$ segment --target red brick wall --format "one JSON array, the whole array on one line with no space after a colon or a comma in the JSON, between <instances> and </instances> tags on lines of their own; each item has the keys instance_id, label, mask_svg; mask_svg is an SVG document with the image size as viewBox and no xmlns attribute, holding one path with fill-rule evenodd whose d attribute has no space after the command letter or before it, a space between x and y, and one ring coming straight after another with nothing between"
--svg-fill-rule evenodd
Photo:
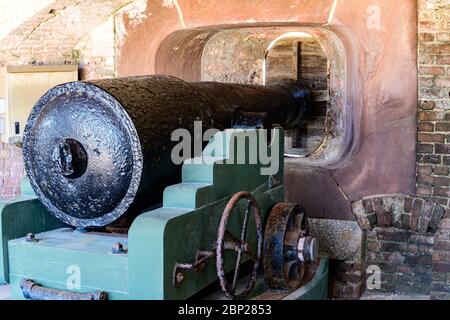
<instances>
[{"instance_id":1,"label":"red brick wall","mask_svg":"<svg viewBox=\"0 0 450 320\"><path fill-rule=\"evenodd\" d=\"M383 195L370 197L357 201L352 204L353 211L361 228L365 230L366 238L365 245L365 263L367 268L375 266L379 268L380 272L381 283L379 287L366 290L367 294L386 293L430 295L434 299L450 299L450 252L449 237L450 219L447 207L416 197L397 195ZM344 282L345 288L354 284Z\"/></svg>"},{"instance_id":2,"label":"red brick wall","mask_svg":"<svg viewBox=\"0 0 450 320\"><path fill-rule=\"evenodd\" d=\"M419 73L418 156L417 183L417 195L426 197L444 205L449 205L450 191L449 171L450 167L450 67L450 3L446 0L418 0L419 18L418 24L419 36Z\"/></svg>"},{"instance_id":3,"label":"red brick wall","mask_svg":"<svg viewBox=\"0 0 450 320\"><path fill-rule=\"evenodd\" d=\"M366 266L378 266L381 271L381 279L382 281L380 289L374 289L372 293L384 292L402 294L412 294L429 295L431 291L432 279L432 251L434 242L434 238L432 234L419 234L410 230L394 228L375 228L366 233L367 239L367 245Z\"/></svg>"},{"instance_id":4,"label":"red brick wall","mask_svg":"<svg viewBox=\"0 0 450 320\"><path fill-rule=\"evenodd\" d=\"M20 181L24 174L23 164L22 159L22 150L18 147L5 144L0 142L0 199L15 196L20 193Z\"/></svg>"}]
</instances>

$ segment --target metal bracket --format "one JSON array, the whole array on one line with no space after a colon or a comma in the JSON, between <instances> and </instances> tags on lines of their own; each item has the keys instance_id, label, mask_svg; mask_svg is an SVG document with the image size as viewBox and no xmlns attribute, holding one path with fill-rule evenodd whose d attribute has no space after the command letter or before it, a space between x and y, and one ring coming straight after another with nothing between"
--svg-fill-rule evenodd
<instances>
[{"instance_id":1,"label":"metal bracket","mask_svg":"<svg viewBox=\"0 0 450 320\"><path fill-rule=\"evenodd\" d=\"M175 288L178 288L185 279L185 274L182 270L190 270L199 273L203 272L206 267L208 262L216 256L215 252L209 251L197 251L196 257L196 261L193 263L176 263L173 274L173 284Z\"/></svg>"},{"instance_id":2,"label":"metal bracket","mask_svg":"<svg viewBox=\"0 0 450 320\"><path fill-rule=\"evenodd\" d=\"M32 280L28 279L22 279L20 283L20 287L25 298L31 300L107 300L109 294L100 291L84 293L72 292L49 288L41 286Z\"/></svg>"}]
</instances>

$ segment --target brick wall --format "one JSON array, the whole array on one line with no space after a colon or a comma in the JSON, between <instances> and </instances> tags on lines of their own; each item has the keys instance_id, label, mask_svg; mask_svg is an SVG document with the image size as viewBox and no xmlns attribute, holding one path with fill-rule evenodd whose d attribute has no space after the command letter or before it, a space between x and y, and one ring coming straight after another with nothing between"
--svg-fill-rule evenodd
<instances>
[{"instance_id":1,"label":"brick wall","mask_svg":"<svg viewBox=\"0 0 450 320\"><path fill-rule=\"evenodd\" d=\"M51 64L74 63L79 62L79 53L76 47L79 42L85 40L87 36L126 5L134 1L128 0L87 0L83 1L55 0L33 15L27 18L7 35L0 39L0 65L17 64L21 65L34 64ZM19 1L15 10L20 11L24 1ZM101 41L94 45L101 45Z\"/></svg>"},{"instance_id":2,"label":"brick wall","mask_svg":"<svg viewBox=\"0 0 450 320\"><path fill-rule=\"evenodd\" d=\"M435 299L441 299L450 300L450 210L447 211L444 217L441 221L437 232L435 236L435 242L433 248L432 271L433 269L432 296Z\"/></svg>"},{"instance_id":3,"label":"brick wall","mask_svg":"<svg viewBox=\"0 0 450 320\"><path fill-rule=\"evenodd\" d=\"M95 79L115 77L116 73L115 66L115 40L114 17L111 17L81 39L79 43L75 46L75 50L77 53L77 62L80 67L80 79Z\"/></svg>"},{"instance_id":4,"label":"brick wall","mask_svg":"<svg viewBox=\"0 0 450 320\"><path fill-rule=\"evenodd\" d=\"M419 54L418 58L419 68L419 75L418 152L417 183L417 195L426 197L444 205L449 205L450 192L449 188L450 182L449 176L450 162L450 61L450 3L446 0L418 0L418 10Z\"/></svg>"},{"instance_id":5,"label":"brick wall","mask_svg":"<svg viewBox=\"0 0 450 320\"><path fill-rule=\"evenodd\" d=\"M381 287L373 288L366 293L387 293L428 295L436 299L450 299L450 218L447 208L437 203L416 197L401 195L383 195L370 197L352 203L352 208L360 226L365 232L366 239L363 250L365 254L364 262L367 268L377 266L381 272Z\"/></svg>"},{"instance_id":6,"label":"brick wall","mask_svg":"<svg viewBox=\"0 0 450 320\"><path fill-rule=\"evenodd\" d=\"M330 299L343 299L352 300L359 299L364 292L366 283L365 274L365 263L361 262L354 262L335 260L331 260L330 263Z\"/></svg>"},{"instance_id":7,"label":"brick wall","mask_svg":"<svg viewBox=\"0 0 450 320\"><path fill-rule=\"evenodd\" d=\"M8 65L53 64L78 64L80 68L80 79L85 80L111 77L115 77L115 49L116 33L114 17L118 10L125 12L136 10L134 4L128 9L127 5L134 1L128 0L89 0L78 2L67 0L45 0L33 1L31 5L27 6L27 0L18 1L0 5L5 12L21 12L12 19L0 20L0 67ZM24 173L21 149L17 147L0 143L0 199L15 196L20 193L20 181Z\"/></svg>"},{"instance_id":8,"label":"brick wall","mask_svg":"<svg viewBox=\"0 0 450 320\"><path fill-rule=\"evenodd\" d=\"M421 295L429 295L431 291L432 273L432 251L434 240L433 235L428 234L424 235L408 230L393 228L375 228L366 233L367 239L367 243L366 262L367 266L376 266L380 268L381 272L381 285L380 289L371 290L372 293L418 294Z\"/></svg>"}]
</instances>

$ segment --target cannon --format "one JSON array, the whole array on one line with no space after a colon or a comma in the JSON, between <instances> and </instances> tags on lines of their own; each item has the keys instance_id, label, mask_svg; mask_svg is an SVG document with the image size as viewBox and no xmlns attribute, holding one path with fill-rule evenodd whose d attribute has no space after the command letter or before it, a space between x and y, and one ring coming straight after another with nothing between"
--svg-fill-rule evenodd
<instances>
[{"instance_id":1,"label":"cannon","mask_svg":"<svg viewBox=\"0 0 450 320\"><path fill-rule=\"evenodd\" d=\"M306 214L301 206L284 202L284 129L297 126L307 111L310 97L307 89L294 81L285 81L268 87L214 83L188 83L172 77L151 76L63 84L52 89L36 104L27 123L23 146L26 169L32 188L23 188L25 194L16 199L0 202L0 281L12 284L12 298L38 300L56 299L67 300L180 299L212 297L207 291L216 285L221 288L220 294L230 299L244 299L250 297L288 299L325 298L327 293L328 261L326 257L318 257L318 241L310 234ZM198 152L178 166L171 159L171 149L176 144L171 135L175 129L183 128L192 133L194 121L202 121L203 127L219 129ZM278 164L273 172L265 172L266 164L262 159L269 153ZM246 159L245 163L229 161L234 156L248 158L254 150L255 162ZM126 230L110 226L123 219L129 224Z\"/></svg>"},{"instance_id":2,"label":"cannon","mask_svg":"<svg viewBox=\"0 0 450 320\"><path fill-rule=\"evenodd\" d=\"M23 145L23 151L26 171L35 192L48 211L69 225L77 227L101 227L112 223L124 216L130 220L143 210L161 202L163 188L180 180L180 166L176 166L171 159L171 151L175 143L171 139L172 131L182 127L193 133L194 121L201 121L204 129L215 128L221 130L233 127L259 127L270 128L275 124L288 128L298 126L308 108L310 96L308 90L295 81L287 80L276 85L266 86L227 84L210 82L190 83L168 76L145 76L63 84L52 89L39 100L32 111L25 129Z\"/></svg>"}]
</instances>

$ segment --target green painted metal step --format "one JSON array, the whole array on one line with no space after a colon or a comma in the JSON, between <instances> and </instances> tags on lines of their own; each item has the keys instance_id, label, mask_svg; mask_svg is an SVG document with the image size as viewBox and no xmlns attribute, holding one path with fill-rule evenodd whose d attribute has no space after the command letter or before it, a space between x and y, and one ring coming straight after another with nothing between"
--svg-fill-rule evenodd
<instances>
[{"instance_id":1,"label":"green painted metal step","mask_svg":"<svg viewBox=\"0 0 450 320\"><path fill-rule=\"evenodd\" d=\"M188 159L183 163L182 170L182 183L167 187L164 192L163 201L163 207L168 208L180 208L197 209L203 206L220 199L224 195L217 188L217 184L224 181L224 176L228 179L233 179L236 175L235 167L226 165L226 161L234 147L234 143L235 139L244 139L251 132L256 132L242 129L232 129L219 132L213 137L205 148L201 157Z\"/></svg>"},{"instance_id":2,"label":"green painted metal step","mask_svg":"<svg viewBox=\"0 0 450 320\"><path fill-rule=\"evenodd\" d=\"M213 186L211 184L199 183L182 183L167 187L164 192L163 201L163 208L179 208L196 209L208 204L210 200L212 193Z\"/></svg>"},{"instance_id":3,"label":"green painted metal step","mask_svg":"<svg viewBox=\"0 0 450 320\"><path fill-rule=\"evenodd\" d=\"M225 159L221 157L204 157L202 158L197 158L189 159L185 161L182 167L182 182L191 183L203 183L214 184L214 170L217 170L217 163Z\"/></svg>"}]
</instances>

